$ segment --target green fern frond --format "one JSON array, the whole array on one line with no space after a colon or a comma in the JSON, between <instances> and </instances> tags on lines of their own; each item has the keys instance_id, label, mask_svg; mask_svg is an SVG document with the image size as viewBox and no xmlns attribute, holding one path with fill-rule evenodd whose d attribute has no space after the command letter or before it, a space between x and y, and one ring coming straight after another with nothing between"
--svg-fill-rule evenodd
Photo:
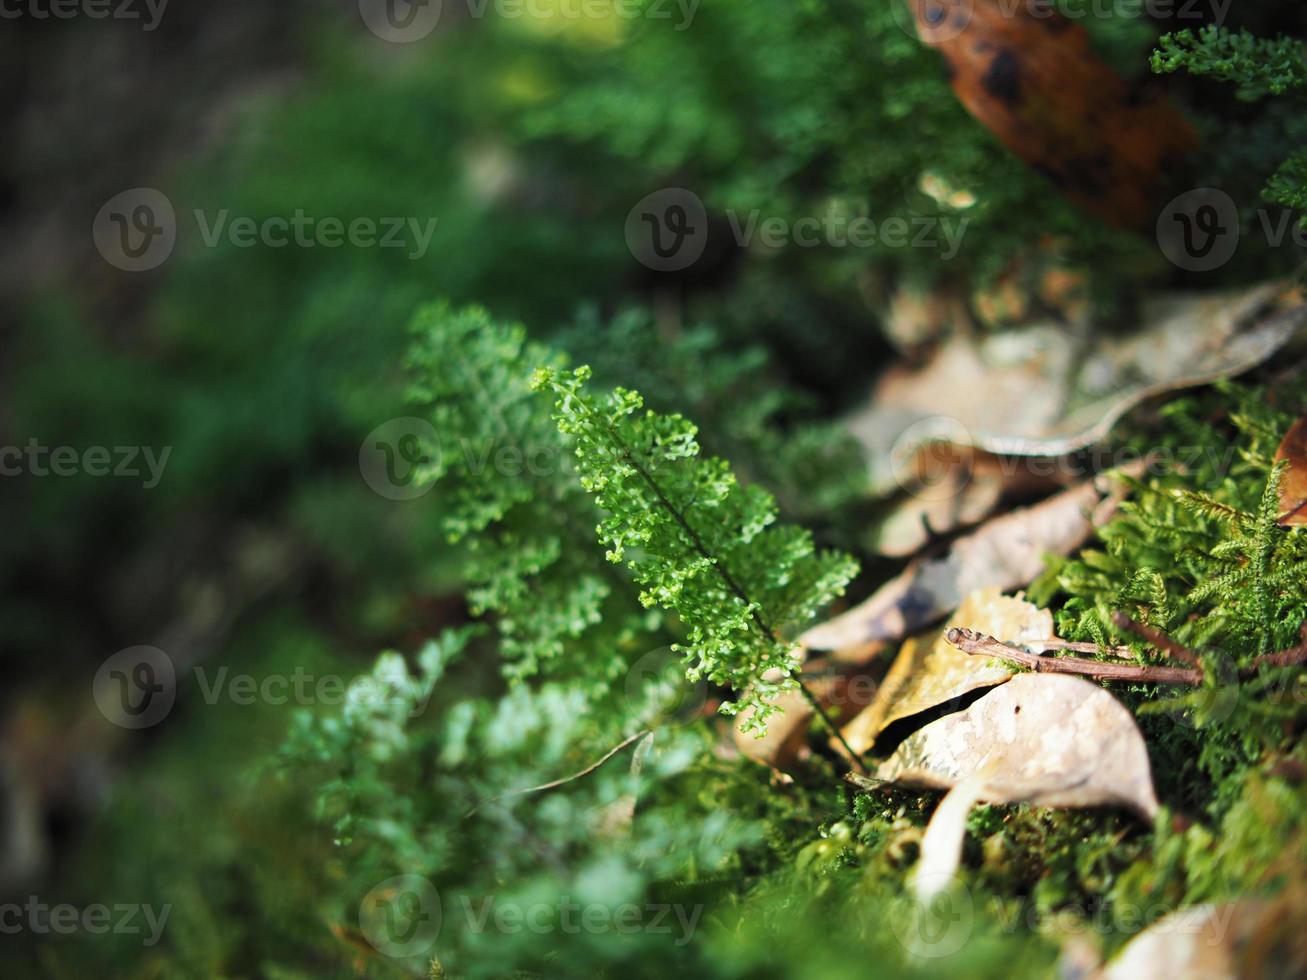
<instances>
[{"instance_id":1,"label":"green fern frond","mask_svg":"<svg viewBox=\"0 0 1307 980\"><path fill-rule=\"evenodd\" d=\"M771 702L780 691L794 687L795 647L788 634L841 592L857 570L852 558L836 553L817 554L807 531L776 525L776 505L771 496L758 487L739 484L724 461L701 457L695 426L681 416L644 411L641 395L621 388L599 397L587 393L588 367L565 373L546 368L536 373L535 388L554 392L557 427L573 441L580 480L606 514L596 531L612 562L624 563L641 590L642 601L674 611L688 631L687 641L679 647L691 678L705 677L736 690L741 696L722 710L733 714L749 708L746 727L757 731L776 708Z\"/></svg>"}]
</instances>

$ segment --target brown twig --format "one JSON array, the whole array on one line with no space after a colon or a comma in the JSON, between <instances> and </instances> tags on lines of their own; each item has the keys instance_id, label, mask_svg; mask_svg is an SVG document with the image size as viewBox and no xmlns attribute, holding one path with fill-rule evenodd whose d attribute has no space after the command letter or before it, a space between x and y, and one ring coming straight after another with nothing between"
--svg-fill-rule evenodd
<instances>
[{"instance_id":1,"label":"brown twig","mask_svg":"<svg viewBox=\"0 0 1307 980\"><path fill-rule=\"evenodd\" d=\"M1023 642L1022 646L1034 653L1041 653L1050 652L1055 650L1082 653L1099 653L1101 648L1094 642L1087 642L1069 641L1054 637L1045 639ZM1102 649L1104 653L1123 659L1138 660L1138 656L1129 646L1118 646Z\"/></svg>"},{"instance_id":2,"label":"brown twig","mask_svg":"<svg viewBox=\"0 0 1307 980\"><path fill-rule=\"evenodd\" d=\"M1203 681L1202 671L1196 669L1133 665L1110 661L1100 661L1071 657L1045 657L1010 645L984 634L954 627L945 634L948 642L969 654L996 657L1016 662L1037 672L1076 674L1106 680L1191 686L1200 686Z\"/></svg>"},{"instance_id":3,"label":"brown twig","mask_svg":"<svg viewBox=\"0 0 1307 980\"><path fill-rule=\"evenodd\" d=\"M638 732L624 740L591 765L572 775L535 786L509 791L480 801L467 813L469 817L484 805L515 796L551 790L591 774L624 749L651 732L646 729Z\"/></svg>"},{"instance_id":4,"label":"brown twig","mask_svg":"<svg viewBox=\"0 0 1307 980\"><path fill-rule=\"evenodd\" d=\"M1253 662L1254 669L1264 666L1278 667L1299 665L1307 663L1307 636L1305 642L1299 645L1276 653L1259 656ZM1307 623L1303 630L1307 633Z\"/></svg>"},{"instance_id":5,"label":"brown twig","mask_svg":"<svg viewBox=\"0 0 1307 980\"><path fill-rule=\"evenodd\" d=\"M1201 664L1198 655L1159 630L1137 621L1120 611L1115 611L1112 616L1113 624L1119 628L1136 634L1164 653L1193 667L1197 667Z\"/></svg>"}]
</instances>

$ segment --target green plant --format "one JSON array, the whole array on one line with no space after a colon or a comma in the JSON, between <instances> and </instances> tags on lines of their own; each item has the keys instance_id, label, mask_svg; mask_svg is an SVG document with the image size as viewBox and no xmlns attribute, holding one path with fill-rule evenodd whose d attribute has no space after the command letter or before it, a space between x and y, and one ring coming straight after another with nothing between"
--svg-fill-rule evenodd
<instances>
[{"instance_id":1,"label":"green plant","mask_svg":"<svg viewBox=\"0 0 1307 980\"><path fill-rule=\"evenodd\" d=\"M1307 87L1307 61L1302 40L1286 37L1260 38L1245 30L1235 31L1209 24L1197 32L1184 30L1162 36L1151 60L1152 71L1159 73L1173 73L1182 70L1192 74L1235 84L1239 100L1251 102L1274 96L1294 95L1300 98ZM1263 190L1263 197L1269 201L1300 210L1307 204L1307 163L1300 149L1278 166Z\"/></svg>"},{"instance_id":2,"label":"green plant","mask_svg":"<svg viewBox=\"0 0 1307 980\"><path fill-rule=\"evenodd\" d=\"M565 373L542 367L534 377L534 387L555 392L558 428L574 441L580 480L606 514L597 531L611 562L624 562L641 588L640 602L673 610L690 632L682 650L690 678L706 677L742 694L722 708L732 715L749 708L743 727L760 731L775 708L771 701L783 690L803 686L793 677L798 665L785 631L803 623L843 590L858 568L850 557L834 553L816 554L810 534L796 527L775 526L775 500L761 488L741 486L722 459L700 459L695 427L680 415L637 414L644 404L638 393L619 388L604 398L585 393L588 367Z\"/></svg>"},{"instance_id":3,"label":"green plant","mask_svg":"<svg viewBox=\"0 0 1307 980\"><path fill-rule=\"evenodd\" d=\"M1299 668L1275 665L1259 658L1294 645L1307 615L1307 534L1277 525L1281 468L1273 465L1274 454L1294 415L1278 406L1303 397L1300 383L1277 391L1224 384L1217 394L1187 396L1167 406L1162 448L1203 447L1194 472L1166 474L1139 485L1135 499L1122 506L1122 514L1100 531L1101 547L1088 549L1062 567L1056 578L1066 597L1058 616L1061 635L1095 640L1102 644L1134 641L1142 656L1149 648L1114 624L1113 613L1122 611L1164 632L1201 657L1207 682L1201 689L1174 698L1150 690L1139 703L1144 713L1163 713L1155 733L1174 751L1181 770L1196 758L1216 787L1267 750L1282 750L1288 742L1285 733L1303 718L1303 705L1291 693ZM1227 416L1216 423L1204 421L1218 404L1233 405ZM1203 804L1228 805L1224 794ZM1190 785L1194 800L1202 799L1204 791Z\"/></svg>"}]
</instances>

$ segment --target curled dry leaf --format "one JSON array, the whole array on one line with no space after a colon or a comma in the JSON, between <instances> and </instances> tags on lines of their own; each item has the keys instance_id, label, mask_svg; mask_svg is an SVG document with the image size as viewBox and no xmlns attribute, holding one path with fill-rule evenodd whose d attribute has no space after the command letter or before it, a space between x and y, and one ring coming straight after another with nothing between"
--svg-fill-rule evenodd
<instances>
[{"instance_id":1,"label":"curled dry leaf","mask_svg":"<svg viewBox=\"0 0 1307 980\"><path fill-rule=\"evenodd\" d=\"M981 337L962 331L950 338L920 367L892 369L882 377L866 407L848 419L847 426L865 448L874 491L884 493L904 484L903 461L912 447L938 438L943 420L952 441L1006 456L1058 456L1102 440L1121 416L1142 401L1162 393L1242 373L1267 359L1307 323L1307 308L1297 290L1274 283L1231 292L1193 296L1158 296L1144 304L1141 328L1105 336L1085 322L1068 325L1045 323Z\"/></svg>"},{"instance_id":2,"label":"curled dry leaf","mask_svg":"<svg viewBox=\"0 0 1307 980\"><path fill-rule=\"evenodd\" d=\"M934 721L907 738L876 771L876 778L903 786L950 790L927 826L914 886L923 900L946 886L958 867L968 811L975 802L1010 803L1024 802L1055 807L1125 806L1151 820L1158 810L1145 743L1131 714L1107 690L1075 677L1021 673L977 700L969 708Z\"/></svg>"},{"instance_id":3,"label":"curled dry leaf","mask_svg":"<svg viewBox=\"0 0 1307 980\"><path fill-rule=\"evenodd\" d=\"M1284 438L1277 452L1276 461L1287 461L1289 465L1285 470L1280 488L1280 516L1279 523L1283 526L1307 526L1307 416L1303 416L1294 423Z\"/></svg>"},{"instance_id":4,"label":"curled dry leaf","mask_svg":"<svg viewBox=\"0 0 1307 980\"><path fill-rule=\"evenodd\" d=\"M1003 596L996 587L973 592L949 619L944 628L921 637L907 639L870 705L842 729L846 741L855 752L867 752L878 736L891 723L943 705L970 692L1007 681L1015 673L999 661L969 657L944 638L949 628L960 627L982 630L1023 644L1054 637L1052 614L1020 598Z\"/></svg>"},{"instance_id":5,"label":"curled dry leaf","mask_svg":"<svg viewBox=\"0 0 1307 980\"><path fill-rule=\"evenodd\" d=\"M875 549L889 557L908 557L929 542L932 535L942 535L976 524L996 511L1004 502L1023 497L1030 499L1060 488L1068 481L1058 479L1059 466L1051 460L1047 467L1035 468L970 447L932 442L917 448L912 464L914 474L909 495L893 509L876 530Z\"/></svg>"},{"instance_id":6,"label":"curled dry leaf","mask_svg":"<svg viewBox=\"0 0 1307 980\"><path fill-rule=\"evenodd\" d=\"M954 541L944 556L915 562L863 602L800 636L800 643L809 651L866 650L870 645L896 641L939 620L976 590L990 588L1007 591L1026 586L1043 571L1046 554L1069 554L1088 540L1094 528L1108 521L1127 493L1127 483L1112 474L1105 474L1056 495L1043 502L993 519L972 533ZM1142 473L1141 464L1121 469L1130 476Z\"/></svg>"},{"instance_id":7,"label":"curled dry leaf","mask_svg":"<svg viewBox=\"0 0 1307 980\"><path fill-rule=\"evenodd\" d=\"M1198 142L1194 130L1166 97L1128 84L1092 51L1086 30L1060 14L1051 2L1009 5L993 0L913 0L912 5L921 41L939 50L955 93L968 110L1023 160L1048 178L1073 201L1114 225L1142 229L1154 216L1154 193L1160 182Z\"/></svg>"},{"instance_id":8,"label":"curled dry leaf","mask_svg":"<svg viewBox=\"0 0 1307 980\"><path fill-rule=\"evenodd\" d=\"M876 778L918 788L947 789L980 772L986 777L982 799L995 803L1025 802L1058 807L1125 806L1151 820L1158 810L1145 743L1131 713L1105 689L1082 679L1062 675L1018 674L961 711L934 721L907 738L877 770Z\"/></svg>"}]
</instances>

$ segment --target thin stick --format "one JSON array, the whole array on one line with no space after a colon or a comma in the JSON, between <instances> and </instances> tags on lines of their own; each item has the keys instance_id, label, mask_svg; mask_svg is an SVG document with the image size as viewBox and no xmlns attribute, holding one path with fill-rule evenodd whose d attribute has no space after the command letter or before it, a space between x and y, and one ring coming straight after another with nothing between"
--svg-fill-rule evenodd
<instances>
[{"instance_id":1,"label":"thin stick","mask_svg":"<svg viewBox=\"0 0 1307 980\"><path fill-rule=\"evenodd\" d=\"M1274 654L1261 655L1253 661L1253 669L1264 665L1271 666L1289 666L1307 663L1307 621L1305 621L1300 628L1299 634L1304 643Z\"/></svg>"},{"instance_id":2,"label":"thin stick","mask_svg":"<svg viewBox=\"0 0 1307 980\"><path fill-rule=\"evenodd\" d=\"M1253 663L1254 669L1263 666L1281 667L1299 665L1307 663L1307 643L1276 653L1263 655L1256 658Z\"/></svg>"},{"instance_id":3,"label":"thin stick","mask_svg":"<svg viewBox=\"0 0 1307 980\"><path fill-rule=\"evenodd\" d=\"M969 654L996 657L1016 662L1037 672L1076 674L1106 680L1193 686L1200 686L1203 681L1202 671L1195 669L1129 665L1117 662L1089 660L1071 657L1044 657L1012 646L987 635L964 629L953 628L945 635L948 642Z\"/></svg>"},{"instance_id":4,"label":"thin stick","mask_svg":"<svg viewBox=\"0 0 1307 980\"><path fill-rule=\"evenodd\" d=\"M820 703L816 695L802 681L798 680L799 689L814 711L821 719L833 736L848 755L852 763L860 773L869 772L860 756L852 749L839 728Z\"/></svg>"},{"instance_id":5,"label":"thin stick","mask_svg":"<svg viewBox=\"0 0 1307 980\"><path fill-rule=\"evenodd\" d=\"M1118 611L1113 613L1112 620L1117 627L1134 633L1147 641L1161 651L1176 659L1195 667L1200 665L1199 657L1195 653L1160 631L1135 620L1124 613Z\"/></svg>"},{"instance_id":6,"label":"thin stick","mask_svg":"<svg viewBox=\"0 0 1307 980\"><path fill-rule=\"evenodd\" d=\"M551 790L591 774L624 749L651 732L646 728L625 739L590 766L572 775L540 785L510 791L479 801L466 815L471 817L481 806L515 796Z\"/></svg>"},{"instance_id":7,"label":"thin stick","mask_svg":"<svg viewBox=\"0 0 1307 980\"><path fill-rule=\"evenodd\" d=\"M1069 641L1054 637L1052 638L1024 642L1020 645L1033 652L1040 653L1058 650L1082 653L1100 653L1100 647L1095 642L1085 642ZM1117 646L1107 648L1101 651L1121 659L1139 660L1138 654L1127 646Z\"/></svg>"}]
</instances>

